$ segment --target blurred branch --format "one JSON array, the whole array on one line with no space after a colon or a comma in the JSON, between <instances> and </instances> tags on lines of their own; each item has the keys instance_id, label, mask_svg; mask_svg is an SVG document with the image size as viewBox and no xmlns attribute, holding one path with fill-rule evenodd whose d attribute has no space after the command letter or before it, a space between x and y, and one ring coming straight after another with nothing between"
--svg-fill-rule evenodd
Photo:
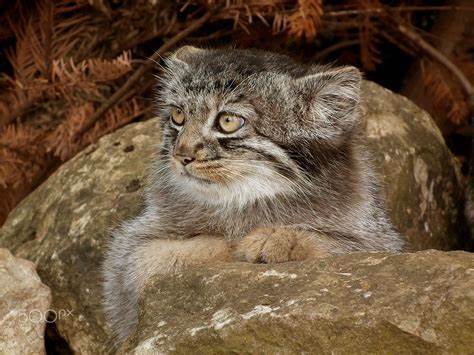
<instances>
[{"instance_id":1,"label":"blurred branch","mask_svg":"<svg viewBox=\"0 0 474 355\"><path fill-rule=\"evenodd\" d=\"M233 30L219 30L206 36L196 37L188 37L189 41L196 42L204 42L213 40L218 39L225 36L231 35L235 31Z\"/></svg>"},{"instance_id":2,"label":"blurred branch","mask_svg":"<svg viewBox=\"0 0 474 355\"><path fill-rule=\"evenodd\" d=\"M419 49L425 53L431 59L442 66L455 77L461 86L468 100L469 105L472 115L474 110L474 88L473 86L461 70L446 56L427 42L419 35L417 33L406 26L398 22L395 26L399 33L414 44Z\"/></svg>"},{"instance_id":3,"label":"blurred branch","mask_svg":"<svg viewBox=\"0 0 474 355\"><path fill-rule=\"evenodd\" d=\"M391 33L391 31L385 31L381 32L382 36L394 45L396 46L401 50L413 56L415 55L414 49L410 47L408 43L401 43L401 41L397 39L395 34Z\"/></svg>"},{"instance_id":4,"label":"blurred branch","mask_svg":"<svg viewBox=\"0 0 474 355\"><path fill-rule=\"evenodd\" d=\"M474 7L456 6L405 6L389 7L390 11L402 12L423 11L474 11ZM366 9L340 10L328 11L324 12L324 16L332 17L345 16L364 14L376 14L383 13L388 9L381 7L378 8Z\"/></svg>"},{"instance_id":5,"label":"blurred branch","mask_svg":"<svg viewBox=\"0 0 474 355\"><path fill-rule=\"evenodd\" d=\"M153 68L156 62L160 60L162 55L173 47L179 42L195 31L202 27L211 17L211 13L208 12L200 18L196 20L183 30L170 39L159 48L150 58L150 60L138 68L120 88L101 106L94 113L84 124L80 130L75 134L75 139L82 135L94 126L97 121L104 115L104 113L114 105L121 101L127 94L140 80L147 72Z\"/></svg>"},{"instance_id":6,"label":"blurred branch","mask_svg":"<svg viewBox=\"0 0 474 355\"><path fill-rule=\"evenodd\" d=\"M324 58L330 54L341 49L360 44L360 40L356 39L358 40L349 40L340 42L328 47L321 51L312 58L315 60L320 60Z\"/></svg>"},{"instance_id":7,"label":"blurred branch","mask_svg":"<svg viewBox=\"0 0 474 355\"><path fill-rule=\"evenodd\" d=\"M471 125L467 125L463 127L462 127L455 132L458 134L467 137L474 138L474 127Z\"/></svg>"}]
</instances>

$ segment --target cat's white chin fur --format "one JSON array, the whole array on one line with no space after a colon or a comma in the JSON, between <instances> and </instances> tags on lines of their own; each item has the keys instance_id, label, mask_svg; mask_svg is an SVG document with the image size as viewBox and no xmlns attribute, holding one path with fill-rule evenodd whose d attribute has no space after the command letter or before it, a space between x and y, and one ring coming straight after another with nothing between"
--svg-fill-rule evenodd
<instances>
[{"instance_id":1,"label":"cat's white chin fur","mask_svg":"<svg viewBox=\"0 0 474 355\"><path fill-rule=\"evenodd\" d=\"M241 209L258 200L275 197L277 195L290 194L294 192L288 187L288 183L272 170L262 164L261 169L256 169L255 174L242 176L229 183L224 184L205 181L199 178L194 177L188 173L183 173L175 170L175 178L173 182L175 186L180 193L191 197L201 204L212 206L220 206L224 208L232 208Z\"/></svg>"}]
</instances>

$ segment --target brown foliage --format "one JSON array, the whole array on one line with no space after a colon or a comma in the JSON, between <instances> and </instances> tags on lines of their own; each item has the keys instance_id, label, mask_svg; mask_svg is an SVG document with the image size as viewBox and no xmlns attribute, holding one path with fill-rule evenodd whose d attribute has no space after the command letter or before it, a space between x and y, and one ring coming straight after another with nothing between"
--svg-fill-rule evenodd
<instances>
[{"instance_id":1,"label":"brown foliage","mask_svg":"<svg viewBox=\"0 0 474 355\"><path fill-rule=\"evenodd\" d=\"M456 85L448 73L438 66L431 63L429 63L426 59L421 61L421 69L425 85L427 90L433 99L434 106L438 111L445 112L448 120L456 125L460 125L465 122L466 118L469 117L470 110L462 92Z\"/></svg>"},{"instance_id":2,"label":"brown foliage","mask_svg":"<svg viewBox=\"0 0 474 355\"><path fill-rule=\"evenodd\" d=\"M11 12L5 16L15 39L15 46L5 50L12 69L12 75L2 75L0 105L1 120L0 133L0 192L2 203L0 207L0 220L22 196L37 184L55 166L67 160L85 146L95 141L103 135L131 121L146 112L143 103L136 98L130 98L107 112L104 119L78 140L73 136L86 118L93 114L96 106L105 100L109 92L114 90L124 77L132 70L133 64L130 51L125 51L114 58L104 58L99 51L92 51L89 58L84 58L91 47L91 36L96 39L99 32L96 15L90 11L89 5L85 2L60 1L56 2L41 1L34 10L23 8L19 2L15 10L15 21Z\"/></svg>"},{"instance_id":3,"label":"brown foliage","mask_svg":"<svg viewBox=\"0 0 474 355\"><path fill-rule=\"evenodd\" d=\"M139 97L140 93L150 87L150 78L139 79L131 89L124 85L143 64L134 58L142 59L153 53L150 48L159 46L187 27L206 11L212 13L206 27L187 41L198 44L220 44L222 39L241 44L262 42L266 48L316 52L316 57L324 61L326 55L352 47L359 48L357 62L368 71L376 70L381 61L380 46L383 41L390 41L402 50L412 53L416 50L398 36L388 22L400 19L409 23L413 11L424 11L422 7L411 6L388 7L379 0L341 1L342 5L334 6L320 0L200 0L161 1L141 0L132 2L101 0L41 0L34 3L17 0L0 12L0 49L8 63L1 64L8 69L0 77L0 202L0 224L12 207L56 168L86 146L96 141L102 136L132 121L151 115L151 105ZM465 98L457 83L449 78L449 73L426 58L426 65L434 66L438 69L425 72L423 81L432 93L439 107L447 110L447 119L460 126L466 123L469 111ZM466 56L456 61L472 79L474 73L472 61ZM112 95L124 87L127 89L115 103L107 105Z\"/></svg>"}]
</instances>

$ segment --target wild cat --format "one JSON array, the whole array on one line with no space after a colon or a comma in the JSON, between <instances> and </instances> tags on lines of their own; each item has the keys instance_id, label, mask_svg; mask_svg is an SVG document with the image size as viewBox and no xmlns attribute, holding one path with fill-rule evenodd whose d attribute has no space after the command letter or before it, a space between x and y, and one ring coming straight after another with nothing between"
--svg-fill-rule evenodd
<instances>
[{"instance_id":1,"label":"wild cat","mask_svg":"<svg viewBox=\"0 0 474 355\"><path fill-rule=\"evenodd\" d=\"M354 67L303 66L283 55L251 50L208 50L185 46L166 59L156 99L161 119L161 144L157 151L146 191L146 207L140 216L124 222L114 231L104 264L104 302L106 317L118 344L123 342L137 323L137 300L146 280L153 274L169 275L191 265L236 259L254 263L277 263L351 251L400 251L404 244L403 239L394 229L387 216L365 144L359 116L361 73Z\"/></svg>"}]
</instances>

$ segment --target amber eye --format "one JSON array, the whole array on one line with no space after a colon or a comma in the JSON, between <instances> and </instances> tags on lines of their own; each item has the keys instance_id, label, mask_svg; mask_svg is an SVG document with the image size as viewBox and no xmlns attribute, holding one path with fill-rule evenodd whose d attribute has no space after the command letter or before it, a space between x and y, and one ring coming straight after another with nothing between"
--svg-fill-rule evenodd
<instances>
[{"instance_id":1,"label":"amber eye","mask_svg":"<svg viewBox=\"0 0 474 355\"><path fill-rule=\"evenodd\" d=\"M171 119L174 124L178 126L182 126L184 124L185 118L183 111L179 108L175 107L172 107L171 110Z\"/></svg>"},{"instance_id":2,"label":"amber eye","mask_svg":"<svg viewBox=\"0 0 474 355\"><path fill-rule=\"evenodd\" d=\"M240 129L245 124L245 120L241 117L225 113L219 116L218 121L219 127L223 133L232 133Z\"/></svg>"}]
</instances>

